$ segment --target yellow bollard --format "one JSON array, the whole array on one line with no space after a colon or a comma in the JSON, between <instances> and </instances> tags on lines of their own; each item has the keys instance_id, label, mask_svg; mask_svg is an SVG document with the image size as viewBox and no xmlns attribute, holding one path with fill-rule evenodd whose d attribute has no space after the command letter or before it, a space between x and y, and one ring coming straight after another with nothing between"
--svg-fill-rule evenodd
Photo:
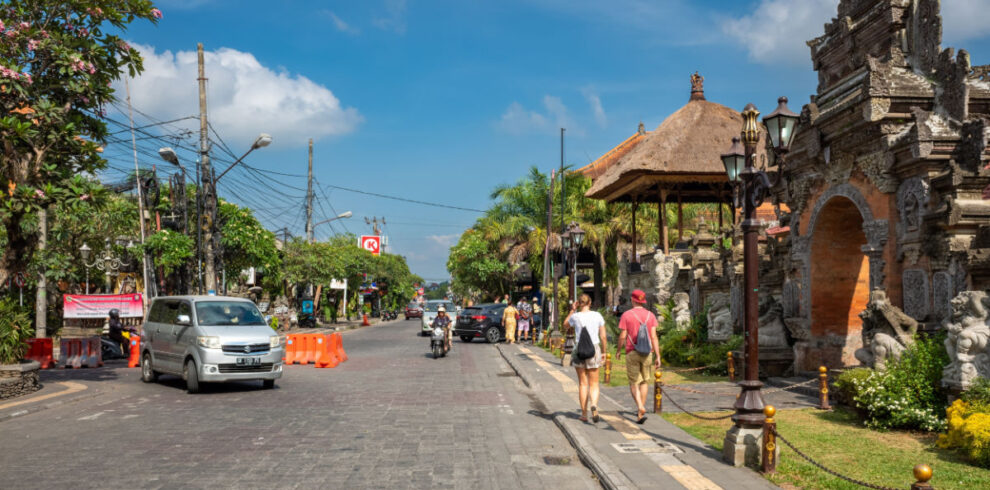
<instances>
[{"instance_id":1,"label":"yellow bollard","mask_svg":"<svg viewBox=\"0 0 990 490\"><path fill-rule=\"evenodd\" d=\"M606 354L604 382L605 384L609 384L611 379L611 367L612 363L611 358L611 353L606 353Z\"/></svg>"},{"instance_id":2,"label":"yellow bollard","mask_svg":"<svg viewBox=\"0 0 990 490\"><path fill-rule=\"evenodd\" d=\"M918 464L913 469L913 474L917 481L911 485L911 490L930 490L933 488L929 482L933 475L933 470L928 464Z\"/></svg>"},{"instance_id":3,"label":"yellow bollard","mask_svg":"<svg viewBox=\"0 0 990 490\"><path fill-rule=\"evenodd\" d=\"M730 381L733 382L735 381L735 369L733 355L731 351L727 353L727 358L728 376Z\"/></svg>"},{"instance_id":4,"label":"yellow bollard","mask_svg":"<svg viewBox=\"0 0 990 490\"><path fill-rule=\"evenodd\" d=\"M775 407L771 405L766 405L763 410L765 417L763 432L761 468L761 472L765 474L771 474L775 473L777 464L776 455L775 432L776 424L774 418L776 411Z\"/></svg>"},{"instance_id":5,"label":"yellow bollard","mask_svg":"<svg viewBox=\"0 0 990 490\"><path fill-rule=\"evenodd\" d=\"M662 370L658 369L655 373L654 413L658 414L662 413Z\"/></svg>"},{"instance_id":6,"label":"yellow bollard","mask_svg":"<svg viewBox=\"0 0 990 490\"><path fill-rule=\"evenodd\" d=\"M828 369L824 366L820 366L819 370L820 374L820 403L818 408L824 410L830 410L831 408L829 404L828 395L828 384L827 373Z\"/></svg>"}]
</instances>

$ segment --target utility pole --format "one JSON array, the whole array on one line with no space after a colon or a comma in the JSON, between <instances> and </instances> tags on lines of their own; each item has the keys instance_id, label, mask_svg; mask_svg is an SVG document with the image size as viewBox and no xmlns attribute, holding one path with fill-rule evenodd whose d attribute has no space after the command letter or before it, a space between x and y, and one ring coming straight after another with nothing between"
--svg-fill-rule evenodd
<instances>
[{"instance_id":1,"label":"utility pole","mask_svg":"<svg viewBox=\"0 0 990 490\"><path fill-rule=\"evenodd\" d=\"M138 164L138 160L136 144L136 138L133 119L133 110L130 97L128 78L125 77L125 86L129 115L130 130L132 138L132 145L135 168L135 176L138 192L140 237L142 246L145 244L145 227L143 183ZM142 263L143 307L148 305L148 254L142 251Z\"/></svg>"},{"instance_id":2,"label":"utility pole","mask_svg":"<svg viewBox=\"0 0 990 490\"><path fill-rule=\"evenodd\" d=\"M565 231L565 210L565 186L564 163L564 138L565 128L560 128L560 155L561 159L559 176L560 182L560 198L559 209L561 229L561 237ZM559 328L562 334L564 331L564 326L562 322L562 318L558 311L559 307L556 303L558 296L559 281L554 274L553 279L553 288L554 312L555 318L560 317L561 321ZM563 269L566 274L566 253L561 246L561 253Z\"/></svg>"},{"instance_id":3,"label":"utility pole","mask_svg":"<svg viewBox=\"0 0 990 490\"><path fill-rule=\"evenodd\" d=\"M47 282L44 267L39 275L37 286L35 310L35 334L36 338L43 338L47 337ZM38 250L44 254L47 243L47 207L41 207L38 214L39 218Z\"/></svg>"},{"instance_id":4,"label":"utility pole","mask_svg":"<svg viewBox=\"0 0 990 490\"><path fill-rule=\"evenodd\" d=\"M306 216L306 238L309 243L314 243L314 232L312 220L313 206L313 139L309 138L308 165L308 180L307 193Z\"/></svg>"},{"instance_id":5,"label":"utility pole","mask_svg":"<svg viewBox=\"0 0 990 490\"><path fill-rule=\"evenodd\" d=\"M200 120L200 157L203 198L203 214L200 225L203 231L202 245L205 249L205 286L208 291L217 292L216 267L214 253L214 240L216 211L217 205L213 175L209 154L206 87L204 52L202 43L197 43Z\"/></svg>"}]
</instances>

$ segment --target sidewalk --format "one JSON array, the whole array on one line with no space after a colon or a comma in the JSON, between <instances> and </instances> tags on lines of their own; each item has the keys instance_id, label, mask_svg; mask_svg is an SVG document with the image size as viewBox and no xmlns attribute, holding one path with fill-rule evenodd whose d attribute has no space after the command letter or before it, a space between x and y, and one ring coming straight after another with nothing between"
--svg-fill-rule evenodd
<instances>
[{"instance_id":1,"label":"sidewalk","mask_svg":"<svg viewBox=\"0 0 990 490\"><path fill-rule=\"evenodd\" d=\"M651 413L643 425L634 424L635 413L603 391L598 407L602 419L598 424L584 423L578 420L580 414L577 396L578 383L574 369L560 367L560 361L539 348L517 344L497 344L501 354L522 379L536 394L546 413L550 415L575 448L584 463L593 470L605 488L614 489L654 488L699 490L732 489L766 489L777 488L750 469L731 467L721 462L721 454L672 424Z\"/></svg>"}]
</instances>

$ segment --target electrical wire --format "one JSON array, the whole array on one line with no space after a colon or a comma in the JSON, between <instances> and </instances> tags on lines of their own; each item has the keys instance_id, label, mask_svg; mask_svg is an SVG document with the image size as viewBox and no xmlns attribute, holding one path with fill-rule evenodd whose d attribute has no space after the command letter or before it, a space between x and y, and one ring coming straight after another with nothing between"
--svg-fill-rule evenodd
<instances>
[{"instance_id":1,"label":"electrical wire","mask_svg":"<svg viewBox=\"0 0 990 490\"><path fill-rule=\"evenodd\" d=\"M399 201L429 206L464 211L482 213L486 212L478 209L442 204L429 202L382 194L333 185L326 185L326 187L350 192Z\"/></svg>"}]
</instances>

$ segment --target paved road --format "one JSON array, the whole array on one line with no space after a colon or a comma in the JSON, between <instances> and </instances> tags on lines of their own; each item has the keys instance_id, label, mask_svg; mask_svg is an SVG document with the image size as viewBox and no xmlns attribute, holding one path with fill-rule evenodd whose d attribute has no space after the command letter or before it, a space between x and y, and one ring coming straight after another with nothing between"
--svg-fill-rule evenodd
<instances>
[{"instance_id":1,"label":"paved road","mask_svg":"<svg viewBox=\"0 0 990 490\"><path fill-rule=\"evenodd\" d=\"M48 381L85 378L84 382L100 395L0 422L0 488L100 487L133 488L215 488L219 487L276 488L600 488L590 471L578 461L575 452L492 345L455 341L453 353L437 361L428 356L428 340L417 336L418 321L401 321L344 333L343 340L350 360L334 369L291 366L274 390L262 390L259 384L209 385L203 395L186 395L179 380L164 376L159 384L141 384L137 369L116 368L46 373Z\"/></svg>"}]
</instances>

